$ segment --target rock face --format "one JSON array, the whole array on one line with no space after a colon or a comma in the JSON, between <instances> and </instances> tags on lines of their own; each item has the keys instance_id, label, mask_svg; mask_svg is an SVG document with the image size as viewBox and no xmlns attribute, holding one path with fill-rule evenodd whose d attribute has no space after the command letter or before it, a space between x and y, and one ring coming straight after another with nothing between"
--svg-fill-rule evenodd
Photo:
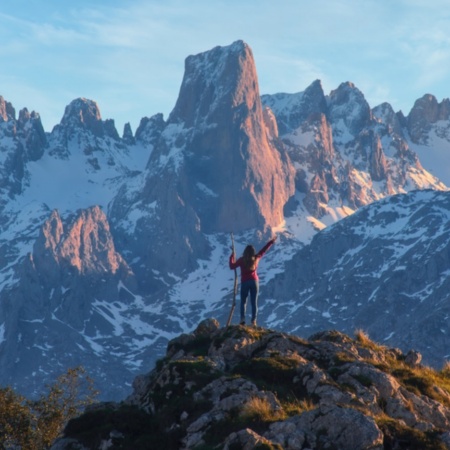
<instances>
[{"instance_id":1,"label":"rock face","mask_svg":"<svg viewBox=\"0 0 450 450\"><path fill-rule=\"evenodd\" d=\"M255 228L263 230L283 223L283 207L294 192L294 170L282 146L277 144L274 128L267 128L260 99L256 71L252 53L247 45L239 41L227 47L216 47L210 51L186 58L184 77L177 102L155 145L147 166L149 170L143 185L133 191L126 186L113 203L111 213L117 232L123 234L123 240L136 242L135 251L145 265L163 273L168 271L179 274L196 266L195 260L208 254L209 248L205 240L199 233L238 232ZM120 225L130 215L136 215L138 210L142 217L135 227L133 236L127 236L127 230ZM142 135L145 124L141 124L137 134Z\"/></svg>"},{"instance_id":2,"label":"rock face","mask_svg":"<svg viewBox=\"0 0 450 450\"><path fill-rule=\"evenodd\" d=\"M117 337L121 334L109 310L116 301L129 303L132 299L123 294L128 289L135 289L134 275L120 254L116 252L106 216L98 206L81 211L64 224L58 212L53 211L43 225L32 251L24 261L18 273L21 281L9 291L5 290L3 300L0 306L0 317L8 317L8 328L4 328L7 345L2 348L0 363L2 367L1 384L15 386L27 383L29 392L39 392L40 386L44 385L52 368L52 359L57 355L59 364L73 366L81 364L98 377L103 370L98 366L108 348L114 347L117 353L122 345ZM112 397L117 387L117 377L123 377L123 372L117 368L124 363L118 353L111 361L111 374L114 378L106 389ZM86 347L91 345L96 355L86 356ZM96 345L92 338L104 338L103 347L99 340ZM41 366L41 371L35 372L35 365ZM90 294L96 292L95 298Z\"/></svg>"},{"instance_id":3,"label":"rock face","mask_svg":"<svg viewBox=\"0 0 450 450\"><path fill-rule=\"evenodd\" d=\"M407 122L409 134L413 142L419 144L427 144L427 137L433 124L435 124L439 121L448 121L450 117L450 99L444 99L440 104L433 95L427 94L416 101L408 117L408 122Z\"/></svg>"},{"instance_id":4,"label":"rock face","mask_svg":"<svg viewBox=\"0 0 450 450\"><path fill-rule=\"evenodd\" d=\"M271 108L279 124L280 137L286 146L290 157L296 164L296 191L306 196L297 196L298 207L306 209L315 219L321 219L325 216L342 216L385 196L408 191L413 187L418 188L445 189L445 185L422 167L408 140L409 134L414 142L425 143L418 136L427 136L431 128L427 124L441 120L448 125L447 101L438 106L436 99L425 97L416 104L406 120L400 113L396 114L387 103L371 110L361 91L351 82L343 83L326 97L318 80L301 93L266 95L262 97L263 104Z\"/></svg>"},{"instance_id":5,"label":"rock face","mask_svg":"<svg viewBox=\"0 0 450 450\"><path fill-rule=\"evenodd\" d=\"M100 404L68 424L64 436L52 449L86 448L92 450L104 448L134 448L138 444L147 448L185 449L198 448L248 449L265 448L297 450L333 448L339 450L402 448L449 449L446 429L450 426L450 395L447 389L448 372L435 372L419 365L412 368L406 364L404 355L398 350L376 344L359 331L354 339L335 331L320 332L307 340L270 330L241 327L220 328L216 320L210 319L190 335L182 335L169 343L166 355L152 372L135 380L133 394L120 404Z\"/></svg>"},{"instance_id":6,"label":"rock face","mask_svg":"<svg viewBox=\"0 0 450 450\"><path fill-rule=\"evenodd\" d=\"M198 213L205 232L227 232L231 230L239 231L270 226L278 226L283 220L283 207L293 192L293 170L282 149L277 149L266 134L255 65L251 49L241 40L228 47L217 47L211 51L187 58L184 77L177 103L169 118L169 125L182 124L187 133L184 150L186 176L195 175L197 183L186 186L189 191L182 194Z\"/></svg>"}]
</instances>

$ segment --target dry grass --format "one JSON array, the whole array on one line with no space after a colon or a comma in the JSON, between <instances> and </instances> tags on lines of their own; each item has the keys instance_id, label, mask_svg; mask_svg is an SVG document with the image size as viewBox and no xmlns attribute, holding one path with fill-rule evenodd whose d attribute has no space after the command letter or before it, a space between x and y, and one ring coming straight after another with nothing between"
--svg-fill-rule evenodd
<instances>
[{"instance_id":1,"label":"dry grass","mask_svg":"<svg viewBox=\"0 0 450 450\"><path fill-rule=\"evenodd\" d=\"M373 351L384 353L384 362L380 364L375 361L366 360L366 362L372 363L377 367L386 372L394 376L400 384L410 391L418 395L425 395L447 406L450 406L450 362L447 362L440 371L422 365L415 367L408 366L405 362L394 357L387 352L387 348L376 343L369 338L367 333L360 329L355 330L355 340L362 346Z\"/></svg>"},{"instance_id":2,"label":"dry grass","mask_svg":"<svg viewBox=\"0 0 450 450\"><path fill-rule=\"evenodd\" d=\"M310 399L306 399L302 400L297 400L289 402L283 402L283 408L287 416L291 417L296 415L300 415L305 412L315 409L317 407L315 403Z\"/></svg>"},{"instance_id":3,"label":"dry grass","mask_svg":"<svg viewBox=\"0 0 450 450\"><path fill-rule=\"evenodd\" d=\"M445 361L441 370L440 373L444 378L449 378L450 380L450 361Z\"/></svg>"},{"instance_id":4,"label":"dry grass","mask_svg":"<svg viewBox=\"0 0 450 450\"><path fill-rule=\"evenodd\" d=\"M253 397L245 404L243 408L241 413L241 417L248 420L259 422L271 422L279 420L282 420L286 418L286 414L283 409L275 410L272 407L269 401L265 398Z\"/></svg>"},{"instance_id":5,"label":"dry grass","mask_svg":"<svg viewBox=\"0 0 450 450\"><path fill-rule=\"evenodd\" d=\"M394 419L383 413L373 417L384 436L384 441L386 448L407 448L413 450L443 450L447 448L439 438L439 434L434 432L423 432L407 426L403 421Z\"/></svg>"},{"instance_id":6,"label":"dry grass","mask_svg":"<svg viewBox=\"0 0 450 450\"><path fill-rule=\"evenodd\" d=\"M386 347L376 343L370 339L368 333L361 329L357 329L354 333L356 341L361 345L366 348L375 351L382 351L386 350Z\"/></svg>"}]
</instances>

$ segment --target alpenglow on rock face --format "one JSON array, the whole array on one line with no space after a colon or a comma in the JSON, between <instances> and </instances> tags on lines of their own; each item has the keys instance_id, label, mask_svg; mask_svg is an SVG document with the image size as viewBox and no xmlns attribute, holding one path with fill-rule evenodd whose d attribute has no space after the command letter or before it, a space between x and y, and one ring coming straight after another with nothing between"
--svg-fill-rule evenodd
<instances>
[{"instance_id":1,"label":"alpenglow on rock face","mask_svg":"<svg viewBox=\"0 0 450 450\"><path fill-rule=\"evenodd\" d=\"M208 52L187 58L184 77L177 103L169 118L169 124L182 125L187 136L184 147L186 174L194 174L197 182L189 185L184 193L197 212L205 231L240 231L256 227L277 226L283 221L283 207L293 192L293 169L283 152L279 151L266 134L255 65L251 49L240 40L228 47L217 47Z\"/></svg>"},{"instance_id":2,"label":"alpenglow on rock face","mask_svg":"<svg viewBox=\"0 0 450 450\"><path fill-rule=\"evenodd\" d=\"M396 349L384 347L373 342L363 333L357 333L356 340L336 331L319 332L308 339L269 330L238 326L220 329L215 319L208 319L191 334L184 334L169 342L166 356L150 374L136 377L133 394L121 404L100 404L67 425L64 438L54 445L53 450L118 448L133 448L185 450L198 448L316 450L331 448L338 450L377 450L403 448L415 448L423 450L444 450L450 448L448 429L450 425L450 394L445 390L447 374L423 368Z\"/></svg>"},{"instance_id":3,"label":"alpenglow on rock face","mask_svg":"<svg viewBox=\"0 0 450 450\"><path fill-rule=\"evenodd\" d=\"M274 129L265 121L259 94L257 76L252 53L247 45L239 41L227 47L217 47L207 52L188 57L178 100L154 147L147 165L148 170L145 181L137 186L135 182L125 186L111 206L111 217L117 231L128 244L135 245L135 251L146 268L179 274L196 266L196 259L208 257L209 248L202 234L198 233L233 232L255 229L263 230L283 222L283 207L294 192L294 169L282 147L277 147L269 130L273 133ZM126 227L130 217L139 217L131 235Z\"/></svg>"},{"instance_id":4,"label":"alpenglow on rock face","mask_svg":"<svg viewBox=\"0 0 450 450\"><path fill-rule=\"evenodd\" d=\"M7 318L7 326L2 322L2 350L0 354L0 384L14 386L26 385L30 395L36 395L48 381L49 374L54 370L55 358L59 367L73 367L81 364L96 378L100 379L104 373L102 360L107 356L109 372L112 377L104 388L108 395L115 396L117 391L123 389L117 383L124 375L123 356L120 351L122 330L116 327L109 308L114 308L114 302L121 301L122 305L130 303L125 285L131 289L135 288L134 276L127 264L115 249L106 216L98 206L79 211L75 217L63 221L58 212L53 211L43 225L31 252L26 257L17 271L20 282L4 290L0 310L2 321ZM91 351L85 351L91 346Z\"/></svg>"}]
</instances>

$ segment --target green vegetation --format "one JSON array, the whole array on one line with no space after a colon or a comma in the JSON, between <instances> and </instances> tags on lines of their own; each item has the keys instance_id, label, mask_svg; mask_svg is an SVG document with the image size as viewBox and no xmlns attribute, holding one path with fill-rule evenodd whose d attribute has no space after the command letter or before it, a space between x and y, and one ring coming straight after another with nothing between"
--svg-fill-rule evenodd
<instances>
[{"instance_id":1,"label":"green vegetation","mask_svg":"<svg viewBox=\"0 0 450 450\"><path fill-rule=\"evenodd\" d=\"M194 356L207 356L209 348L212 342L211 336L207 335L199 335L201 336L196 336L186 342L184 345L178 342L171 343L171 347L176 351L182 349L188 354Z\"/></svg>"},{"instance_id":2,"label":"green vegetation","mask_svg":"<svg viewBox=\"0 0 450 450\"><path fill-rule=\"evenodd\" d=\"M355 332L355 339L357 343L363 347L376 352L383 352L387 350L387 347L383 346L380 345L376 343L369 338L368 334L361 329L357 329Z\"/></svg>"},{"instance_id":3,"label":"green vegetation","mask_svg":"<svg viewBox=\"0 0 450 450\"><path fill-rule=\"evenodd\" d=\"M270 357L253 358L242 362L233 369L233 373L241 375L251 380L262 390L270 390L277 393L278 396L284 399L292 397L292 391L294 387L293 379L297 374L296 369L298 365L298 359L289 357L284 357L276 354Z\"/></svg>"},{"instance_id":4,"label":"green vegetation","mask_svg":"<svg viewBox=\"0 0 450 450\"><path fill-rule=\"evenodd\" d=\"M168 372L164 383L150 392L147 400L155 409L156 413L149 413L138 407L124 404L118 405L103 404L98 408L70 421L65 431L65 435L76 439L89 448L97 448L103 440L112 440L113 448L122 449L146 450L154 448L175 449L180 448L180 441L185 434L187 423L181 419L181 414L187 417L190 423L212 408L212 403L207 400L194 400L192 394L219 377L222 373L216 371L202 357L190 359L171 361L162 366L163 370Z\"/></svg>"},{"instance_id":5,"label":"green vegetation","mask_svg":"<svg viewBox=\"0 0 450 450\"><path fill-rule=\"evenodd\" d=\"M407 426L400 421L395 420L385 415L383 415L375 419L384 436L384 440L383 444L385 450L392 450L400 448L406 448L409 450L424 450L428 449L433 450L444 450L447 448L439 438L438 432L423 432ZM399 447L399 443L403 443L404 445Z\"/></svg>"},{"instance_id":6,"label":"green vegetation","mask_svg":"<svg viewBox=\"0 0 450 450\"><path fill-rule=\"evenodd\" d=\"M63 429L69 420L79 414L89 404L93 402L97 394L94 390L92 381L85 373L83 367L78 367L69 370L58 378L56 382L50 386L47 394L34 401L28 400L17 394L10 388L0 388L0 445L4 448L14 448L18 447L22 450L43 450L48 449L57 437L61 435Z\"/></svg>"}]
</instances>

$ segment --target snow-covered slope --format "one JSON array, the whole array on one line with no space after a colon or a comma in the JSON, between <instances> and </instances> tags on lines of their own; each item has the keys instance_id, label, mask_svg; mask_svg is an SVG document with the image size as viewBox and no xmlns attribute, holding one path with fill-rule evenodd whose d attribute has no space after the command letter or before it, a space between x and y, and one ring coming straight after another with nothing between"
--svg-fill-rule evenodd
<instances>
[{"instance_id":1,"label":"snow-covered slope","mask_svg":"<svg viewBox=\"0 0 450 450\"><path fill-rule=\"evenodd\" d=\"M448 321L450 313L448 294L450 287L450 193L426 190L392 196L360 209L354 214L317 234L310 244L297 253L286 265L284 272L266 286L264 313L265 321L270 327L280 328L303 335L308 335L316 331L332 328L349 332L362 328L376 339L389 345L420 350L424 354L426 361L440 367L449 356L450 332Z\"/></svg>"}]
</instances>

